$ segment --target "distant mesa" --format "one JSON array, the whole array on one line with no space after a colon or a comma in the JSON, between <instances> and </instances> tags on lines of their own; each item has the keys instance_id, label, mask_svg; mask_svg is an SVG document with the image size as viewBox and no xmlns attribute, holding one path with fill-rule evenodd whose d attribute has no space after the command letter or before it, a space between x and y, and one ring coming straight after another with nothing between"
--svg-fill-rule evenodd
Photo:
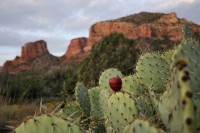
<instances>
[{"instance_id":1,"label":"distant mesa","mask_svg":"<svg viewBox=\"0 0 200 133\"><path fill-rule=\"evenodd\" d=\"M21 56L16 56L14 60L8 61L5 62L3 68L4 71L8 71L11 74L17 74L18 72L25 71L38 70L43 69L49 66L59 65L59 59L50 54L47 49L47 45L45 41L41 40L39 40L39 41L27 43L23 46L21 52Z\"/></svg>"},{"instance_id":2,"label":"distant mesa","mask_svg":"<svg viewBox=\"0 0 200 133\"><path fill-rule=\"evenodd\" d=\"M33 58L44 54L48 54L49 52L48 53L46 42L43 40L39 40L41 41L31 42L26 44L22 47L21 56L22 60L28 60Z\"/></svg>"},{"instance_id":3,"label":"distant mesa","mask_svg":"<svg viewBox=\"0 0 200 133\"><path fill-rule=\"evenodd\" d=\"M123 33L125 37L131 39L144 38L148 38L154 40L158 39L161 40L167 38L175 43L182 41L182 25L187 23L191 26L191 30L192 30L195 36L200 37L200 26L184 19L178 19L176 13L162 14L164 13L154 13L143 12L131 15L117 19L108 21L98 22L92 25L89 30L89 37L87 38L83 37L72 39L65 54L61 57L56 57L50 54L48 51L46 42L42 40L25 44L22 48L21 55L16 57L13 61L6 61L3 67L3 71L8 71L13 74L23 71L35 70L40 69L46 68L52 66L66 65L75 64L79 62L85 58L91 50L92 46L96 44L102 37L110 34L116 32Z\"/></svg>"}]
</instances>

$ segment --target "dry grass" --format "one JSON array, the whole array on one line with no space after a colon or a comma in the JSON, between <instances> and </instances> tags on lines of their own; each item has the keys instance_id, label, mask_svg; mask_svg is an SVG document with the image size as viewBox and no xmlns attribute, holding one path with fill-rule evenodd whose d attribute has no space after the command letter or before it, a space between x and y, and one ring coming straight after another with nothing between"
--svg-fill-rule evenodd
<instances>
[{"instance_id":1,"label":"dry grass","mask_svg":"<svg viewBox=\"0 0 200 133\"><path fill-rule=\"evenodd\" d=\"M11 105L0 105L0 123L5 123L9 121L17 121L21 122L22 120L28 116L33 116L35 112L38 108L38 106L36 104L32 103L31 104L27 104Z\"/></svg>"},{"instance_id":2,"label":"dry grass","mask_svg":"<svg viewBox=\"0 0 200 133\"><path fill-rule=\"evenodd\" d=\"M43 104L41 101L40 103L36 100L33 102L29 103L28 100L23 98L23 97L18 101L14 101L18 104L12 104L13 99L8 96L10 95L1 95L2 94L9 94L8 92L4 93L0 87L0 129L0 133L7 133L11 131L16 127L22 122L29 119L30 118L34 118L32 117L45 113L49 114L48 113L52 112L60 103L58 100L58 102L54 102L50 101L50 102Z\"/></svg>"}]
</instances>

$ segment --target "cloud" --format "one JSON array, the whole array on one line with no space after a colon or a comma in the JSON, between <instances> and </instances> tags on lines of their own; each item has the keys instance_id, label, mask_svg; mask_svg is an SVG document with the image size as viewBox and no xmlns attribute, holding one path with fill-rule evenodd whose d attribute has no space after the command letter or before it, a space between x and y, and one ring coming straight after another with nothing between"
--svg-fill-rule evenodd
<instances>
[{"instance_id":1,"label":"cloud","mask_svg":"<svg viewBox=\"0 0 200 133\"><path fill-rule=\"evenodd\" d=\"M200 0L169 0L165 1L161 0L142 0L138 1L134 0L69 0L58 0L54 1L48 0L1 0L0 3L0 59L0 66L6 60L16 56L16 53L20 54L21 46L27 42L35 41L41 39L47 41L49 51L54 54L59 56L63 54L66 50L67 46L72 38L83 36L87 37L89 33L89 27L96 22L114 19L136 13L143 11L156 12L177 12L178 16L195 22L200 24L200 17L198 14L200 11ZM13 51L9 51L12 47Z\"/></svg>"}]
</instances>

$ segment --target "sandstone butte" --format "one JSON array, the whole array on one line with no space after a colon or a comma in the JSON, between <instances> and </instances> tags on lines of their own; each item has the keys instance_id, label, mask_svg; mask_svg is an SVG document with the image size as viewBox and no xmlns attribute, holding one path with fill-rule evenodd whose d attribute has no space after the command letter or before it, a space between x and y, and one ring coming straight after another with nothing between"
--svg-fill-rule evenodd
<instances>
[{"instance_id":1,"label":"sandstone butte","mask_svg":"<svg viewBox=\"0 0 200 133\"><path fill-rule=\"evenodd\" d=\"M15 74L21 71L25 71L32 70L33 66L37 68L39 66L33 64L32 60L40 57L43 55L47 55L52 56L49 61L54 60L54 63L48 63L54 65L64 64L65 65L76 63L84 59L87 55L91 49L93 45L94 45L104 36L108 35L113 32L117 32L122 33L128 38L132 39L143 38L158 39L162 39L166 37L173 41L174 43L182 41L182 25L186 23L190 25L192 31L196 36L200 37L200 25L198 25L185 19L179 19L175 13L164 14L162 13L153 13L141 12L141 13L128 16L114 20L105 21L96 23L91 26L89 30L89 37L87 38L83 37L72 39L65 54L61 57L55 57L50 54L47 49L46 42L42 41L43 40L25 44L22 48L21 56L17 56L14 60L5 62L3 68L4 71L8 71L12 74ZM46 63L45 61L42 63ZM59 59L59 64L58 62Z\"/></svg>"}]
</instances>

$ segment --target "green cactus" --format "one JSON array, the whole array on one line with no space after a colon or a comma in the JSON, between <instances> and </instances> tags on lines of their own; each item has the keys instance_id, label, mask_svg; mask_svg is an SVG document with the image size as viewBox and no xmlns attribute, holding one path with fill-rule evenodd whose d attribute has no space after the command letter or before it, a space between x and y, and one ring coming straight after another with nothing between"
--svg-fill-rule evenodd
<instances>
[{"instance_id":1,"label":"green cactus","mask_svg":"<svg viewBox=\"0 0 200 133\"><path fill-rule=\"evenodd\" d=\"M143 55L139 58L139 59L136 66L136 74L140 83L144 84L149 87L149 86L153 86L154 91L157 92L162 92L165 84L169 81L168 80L170 73L169 65L159 54L153 53L147 53Z\"/></svg>"},{"instance_id":2,"label":"green cactus","mask_svg":"<svg viewBox=\"0 0 200 133\"><path fill-rule=\"evenodd\" d=\"M136 103L139 113L140 114L143 116L151 117L151 116L155 115L155 111L153 105L150 100L149 96L142 95L140 96L135 99Z\"/></svg>"},{"instance_id":3,"label":"green cactus","mask_svg":"<svg viewBox=\"0 0 200 133\"><path fill-rule=\"evenodd\" d=\"M196 105L194 105L196 112L195 110L196 115L197 127L200 127L200 101L196 98L194 96L194 104ZM199 128L199 130L200 130L200 129Z\"/></svg>"},{"instance_id":4,"label":"green cactus","mask_svg":"<svg viewBox=\"0 0 200 133\"><path fill-rule=\"evenodd\" d=\"M109 80L110 78L119 76L121 79L122 77L123 76L121 72L117 69L110 68L110 69L105 70L101 75L99 79L99 85L103 88L101 89L105 89L109 92L113 92L112 91L109 85Z\"/></svg>"},{"instance_id":5,"label":"green cactus","mask_svg":"<svg viewBox=\"0 0 200 133\"><path fill-rule=\"evenodd\" d=\"M130 94L126 93L118 92L116 93L111 95L108 101L108 110L107 114L108 120L108 125L109 125L113 128L115 132L117 132L121 133L126 125L129 123L130 123L138 116L138 112L137 108L135 104L135 102L132 98Z\"/></svg>"},{"instance_id":6,"label":"green cactus","mask_svg":"<svg viewBox=\"0 0 200 133\"><path fill-rule=\"evenodd\" d=\"M192 39L193 38L189 38L185 40L177 47L177 49L175 51L173 56L172 59L173 62L171 66L171 70L173 67L174 66L176 66L177 61L181 59L183 63L186 62L188 66L187 66L190 71L191 71L191 76L190 74L191 80L191 87L194 94L200 101L200 88L199 90L200 82L200 44Z\"/></svg>"},{"instance_id":7,"label":"green cactus","mask_svg":"<svg viewBox=\"0 0 200 133\"><path fill-rule=\"evenodd\" d=\"M157 128L147 121L138 119L136 119L131 125L131 127L129 131L130 132L125 132L128 133L164 133L166 132L161 129Z\"/></svg>"},{"instance_id":8,"label":"green cactus","mask_svg":"<svg viewBox=\"0 0 200 133\"><path fill-rule=\"evenodd\" d=\"M107 110L108 106L108 100L110 95L107 90L101 90L101 91L99 95L99 102L101 109L102 112L105 117L107 114L108 108Z\"/></svg>"},{"instance_id":9,"label":"green cactus","mask_svg":"<svg viewBox=\"0 0 200 133\"><path fill-rule=\"evenodd\" d=\"M59 118L55 116L45 115L43 115L32 119L30 119L26 122L23 122L20 126L15 129L15 133L83 133L83 132L80 128L80 127L75 124L61 118Z\"/></svg>"},{"instance_id":10,"label":"green cactus","mask_svg":"<svg viewBox=\"0 0 200 133\"><path fill-rule=\"evenodd\" d=\"M129 133L130 132L131 124L129 124L124 128L122 133Z\"/></svg>"},{"instance_id":11,"label":"green cactus","mask_svg":"<svg viewBox=\"0 0 200 133\"><path fill-rule=\"evenodd\" d=\"M144 85L140 84L136 76L134 75L129 75L131 76L127 76L122 79L122 90L127 92L131 94L132 96L136 96L136 97L143 94L146 90L145 89Z\"/></svg>"},{"instance_id":12,"label":"green cactus","mask_svg":"<svg viewBox=\"0 0 200 133\"><path fill-rule=\"evenodd\" d=\"M88 92L84 85L81 83L77 83L76 86L75 90L76 102L77 100L82 111L84 116L87 117L91 116L90 115L90 100Z\"/></svg>"},{"instance_id":13,"label":"green cactus","mask_svg":"<svg viewBox=\"0 0 200 133\"><path fill-rule=\"evenodd\" d=\"M172 57L174 53L175 49L171 49L169 50L164 52L161 56L164 60L165 58L165 61L169 64L173 63L172 62Z\"/></svg>"},{"instance_id":14,"label":"green cactus","mask_svg":"<svg viewBox=\"0 0 200 133\"><path fill-rule=\"evenodd\" d=\"M63 108L61 113L62 117L67 118L73 121L75 121L82 116L82 111L81 113L80 107L77 102L72 102L70 103L69 103Z\"/></svg>"},{"instance_id":15,"label":"green cactus","mask_svg":"<svg viewBox=\"0 0 200 133\"><path fill-rule=\"evenodd\" d=\"M110 126L106 128L107 133L116 133L112 127Z\"/></svg>"},{"instance_id":16,"label":"green cactus","mask_svg":"<svg viewBox=\"0 0 200 133\"><path fill-rule=\"evenodd\" d=\"M89 89L88 93L89 93L91 108L91 110L90 115L92 120L97 121L103 119L103 111L101 110L101 106L99 100L99 95L102 89L99 87L95 87L90 89Z\"/></svg>"},{"instance_id":17,"label":"green cactus","mask_svg":"<svg viewBox=\"0 0 200 133\"><path fill-rule=\"evenodd\" d=\"M183 59L181 59L177 61L176 66L173 67L173 71L175 75L176 74L173 79L176 85L176 86L173 91L174 95L174 101L176 104L169 116L170 126L170 131L173 133L194 133L196 130L196 123L197 125L196 118L195 118L197 113L195 111L195 107L192 90L191 74L192 72L186 67L190 65Z\"/></svg>"},{"instance_id":18,"label":"green cactus","mask_svg":"<svg viewBox=\"0 0 200 133\"><path fill-rule=\"evenodd\" d=\"M158 94L153 91L154 90L156 89L151 89L154 87L149 87L149 88L148 92L150 100L152 104L153 105L155 110L158 111L157 107L158 109L159 100L159 96L161 95L156 95Z\"/></svg>"},{"instance_id":19,"label":"green cactus","mask_svg":"<svg viewBox=\"0 0 200 133\"><path fill-rule=\"evenodd\" d=\"M190 29L190 26L188 24L184 24L186 25L183 25L182 30L184 40L185 39L192 38L192 33Z\"/></svg>"},{"instance_id":20,"label":"green cactus","mask_svg":"<svg viewBox=\"0 0 200 133\"><path fill-rule=\"evenodd\" d=\"M177 75L173 73L172 75L174 78L171 78L174 80L170 80L170 82L166 85L166 89L164 90L166 90L160 97L156 99L157 101L156 100L157 106L157 110L161 117L161 118L167 129L171 128L170 127L169 124L170 126L169 116L170 118L171 113L175 107L177 103L175 102L177 97L178 97L178 93L176 89L177 85L177 78L174 77ZM154 96L155 98L155 95Z\"/></svg>"}]
</instances>

